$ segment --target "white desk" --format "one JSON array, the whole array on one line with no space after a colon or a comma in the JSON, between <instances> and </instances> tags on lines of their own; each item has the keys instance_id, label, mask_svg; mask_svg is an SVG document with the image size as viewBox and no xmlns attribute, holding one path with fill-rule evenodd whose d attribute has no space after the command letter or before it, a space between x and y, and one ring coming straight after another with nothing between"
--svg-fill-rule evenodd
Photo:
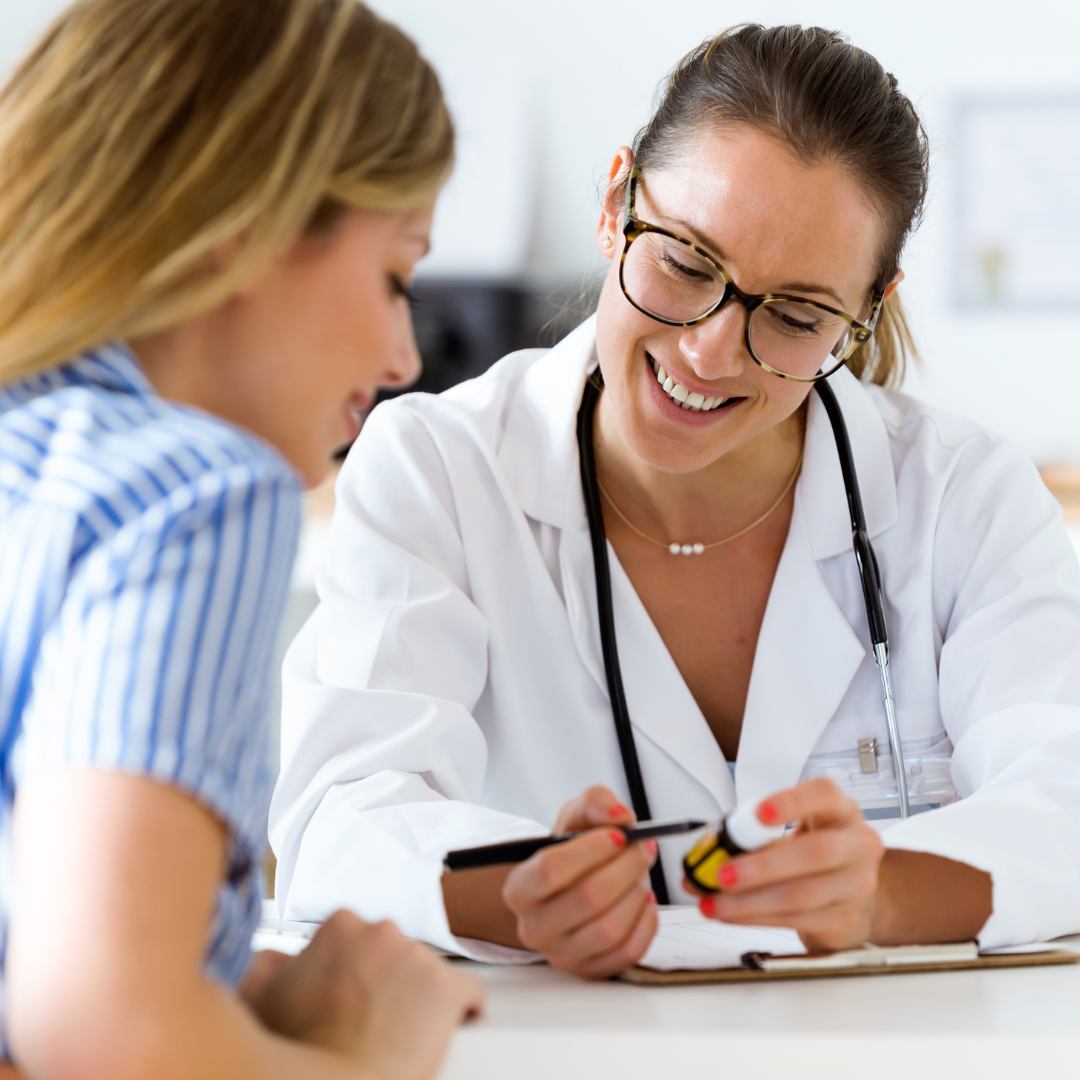
<instances>
[{"instance_id":1,"label":"white desk","mask_svg":"<svg viewBox=\"0 0 1080 1080\"><path fill-rule=\"evenodd\" d=\"M483 978L489 991L486 1017L460 1031L439 1080L675 1080L783 1080L848 1080L945 1080L1042 1080L1080 1077L1080 965L797 981L750 985L642 987L614 982L586 984L543 966L508 968L466 964Z\"/></svg>"}]
</instances>

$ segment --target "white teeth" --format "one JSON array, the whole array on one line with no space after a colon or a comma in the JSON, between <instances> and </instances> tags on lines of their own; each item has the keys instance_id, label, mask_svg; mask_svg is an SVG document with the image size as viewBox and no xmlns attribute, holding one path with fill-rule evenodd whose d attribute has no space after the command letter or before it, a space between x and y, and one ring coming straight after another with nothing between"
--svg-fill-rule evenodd
<instances>
[{"instance_id":1,"label":"white teeth","mask_svg":"<svg viewBox=\"0 0 1080 1080\"><path fill-rule=\"evenodd\" d=\"M705 396L697 392L691 392L676 382L663 366L650 358L651 363L658 382L669 396L683 408L695 411L708 411L727 404L731 399L727 397Z\"/></svg>"}]
</instances>

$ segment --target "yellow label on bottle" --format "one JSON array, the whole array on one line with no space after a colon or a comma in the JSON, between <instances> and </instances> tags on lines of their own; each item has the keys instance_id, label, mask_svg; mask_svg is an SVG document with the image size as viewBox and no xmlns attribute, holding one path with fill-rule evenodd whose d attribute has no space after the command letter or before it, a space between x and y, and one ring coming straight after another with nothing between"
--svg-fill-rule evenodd
<instances>
[{"instance_id":1,"label":"yellow label on bottle","mask_svg":"<svg viewBox=\"0 0 1080 1080\"><path fill-rule=\"evenodd\" d=\"M684 858L684 870L688 878L701 889L710 892L718 892L720 888L718 877L721 866L731 858L731 854L720 844L717 833L709 832L697 842Z\"/></svg>"}]
</instances>

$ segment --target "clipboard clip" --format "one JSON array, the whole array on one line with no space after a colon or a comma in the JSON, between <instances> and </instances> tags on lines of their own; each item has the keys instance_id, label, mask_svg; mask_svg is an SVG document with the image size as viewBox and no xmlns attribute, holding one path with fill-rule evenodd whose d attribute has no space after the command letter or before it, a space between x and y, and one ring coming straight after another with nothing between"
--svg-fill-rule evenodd
<instances>
[{"instance_id":1,"label":"clipboard clip","mask_svg":"<svg viewBox=\"0 0 1080 1080\"><path fill-rule=\"evenodd\" d=\"M954 964L975 961L979 956L978 943L974 940L962 942L941 944L880 947L868 943L854 949L819 955L776 955L765 952L746 952L741 958L743 966L752 970L781 973L806 973L825 972L856 968L900 968L910 965Z\"/></svg>"}]
</instances>

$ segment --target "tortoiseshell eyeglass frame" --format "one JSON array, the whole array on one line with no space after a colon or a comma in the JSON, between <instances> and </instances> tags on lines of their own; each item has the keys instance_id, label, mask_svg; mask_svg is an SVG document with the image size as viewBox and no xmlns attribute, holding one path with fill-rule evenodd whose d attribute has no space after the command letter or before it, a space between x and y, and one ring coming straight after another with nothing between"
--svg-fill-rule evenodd
<instances>
[{"instance_id":1,"label":"tortoiseshell eyeglass frame","mask_svg":"<svg viewBox=\"0 0 1080 1080\"><path fill-rule=\"evenodd\" d=\"M741 291L716 257L693 241L667 229L642 221L635 216L636 188L642 171L634 167L628 180L625 207L625 220L622 231L625 241L620 261L619 278L621 289L628 302L640 312L665 325L691 327L706 321L733 299L743 305L746 311L745 344L752 359L763 369L780 378L795 382L812 383L828 377L840 368L863 345L872 337L877 325L884 297L884 289L874 294L869 320L861 321L840 310L804 297L785 294L747 294ZM627 289L624 278L625 259L632 243L644 233L654 233L666 236L687 246L717 269L725 283L725 289L719 300L709 310L689 321L670 320L646 309L636 302ZM836 364L827 370L822 370L812 377L798 377L773 368L756 355L750 337L750 318L754 310L767 301L794 301L816 307L847 322L852 329L852 341L842 356L834 357Z\"/></svg>"}]
</instances>

